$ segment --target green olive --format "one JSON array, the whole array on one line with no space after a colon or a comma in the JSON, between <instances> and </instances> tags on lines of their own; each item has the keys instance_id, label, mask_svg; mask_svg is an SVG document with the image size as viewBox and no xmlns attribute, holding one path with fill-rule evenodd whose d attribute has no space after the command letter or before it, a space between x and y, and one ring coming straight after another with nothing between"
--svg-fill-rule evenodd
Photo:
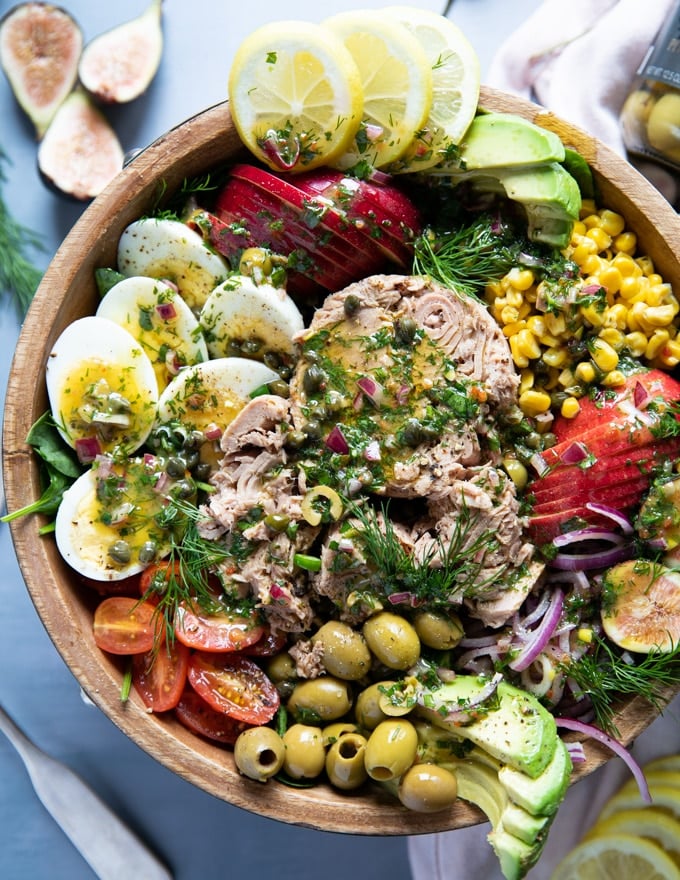
<instances>
[{"instance_id":1,"label":"green olive","mask_svg":"<svg viewBox=\"0 0 680 880\"><path fill-rule=\"evenodd\" d=\"M418 613L414 619L414 627L421 642L427 646L436 650L447 650L457 646L465 634L460 618L456 615L432 611L423 611Z\"/></svg>"},{"instance_id":2,"label":"green olive","mask_svg":"<svg viewBox=\"0 0 680 880\"><path fill-rule=\"evenodd\" d=\"M283 766L285 755L285 748L282 738L272 729L268 727L253 727L242 732L238 737L234 746L234 760L239 771L244 775L256 781L264 782L280 771Z\"/></svg>"},{"instance_id":3,"label":"green olive","mask_svg":"<svg viewBox=\"0 0 680 880\"><path fill-rule=\"evenodd\" d=\"M402 718L383 721L374 729L367 741L365 756L365 766L370 777L378 781L387 781L399 778L412 766L415 760L418 746L418 737L415 727L407 720Z\"/></svg>"},{"instance_id":4,"label":"green olive","mask_svg":"<svg viewBox=\"0 0 680 880\"><path fill-rule=\"evenodd\" d=\"M357 733L348 733L343 735L330 746L326 758L326 770L328 778L332 785L343 790L349 790L357 788L365 782L368 776L365 766L364 758L366 746L366 738Z\"/></svg>"},{"instance_id":5,"label":"green olive","mask_svg":"<svg viewBox=\"0 0 680 880\"><path fill-rule=\"evenodd\" d=\"M370 650L381 663L390 669L403 670L408 669L416 663L420 656L420 643L416 630L407 620L390 612L380 612L367 620L363 627L363 633Z\"/></svg>"},{"instance_id":6,"label":"green olive","mask_svg":"<svg viewBox=\"0 0 680 880\"><path fill-rule=\"evenodd\" d=\"M252 247L244 250L241 256L239 267L240 274L249 276L253 275L257 276L258 272L264 276L268 276L272 271L272 262L271 255L267 249L258 247Z\"/></svg>"},{"instance_id":7,"label":"green olive","mask_svg":"<svg viewBox=\"0 0 680 880\"><path fill-rule=\"evenodd\" d=\"M457 782L455 776L448 770L435 764L422 763L411 766L402 777L399 785L398 796L401 803L408 808L416 812L429 813L441 811L451 806L457 800Z\"/></svg>"},{"instance_id":8,"label":"green olive","mask_svg":"<svg viewBox=\"0 0 680 880\"><path fill-rule=\"evenodd\" d=\"M348 721L342 721L326 725L323 729L323 738L324 746L328 747L334 743L341 736L347 733L359 733L359 727L354 722Z\"/></svg>"},{"instance_id":9,"label":"green olive","mask_svg":"<svg viewBox=\"0 0 680 880\"><path fill-rule=\"evenodd\" d=\"M373 684L361 691L356 699L354 712L357 722L361 728L371 731L375 729L379 723L387 719L387 716L381 707L380 702L382 695L382 689L389 688L395 683L391 681L381 681Z\"/></svg>"},{"instance_id":10,"label":"green olive","mask_svg":"<svg viewBox=\"0 0 680 880\"><path fill-rule=\"evenodd\" d=\"M301 724L294 724L283 734L283 741L285 748L285 754L283 769L288 776L294 779L313 779L320 775L325 766L326 752L323 733L317 727Z\"/></svg>"},{"instance_id":11,"label":"green olive","mask_svg":"<svg viewBox=\"0 0 680 880\"><path fill-rule=\"evenodd\" d=\"M321 676L315 679L306 680L296 685L286 707L296 719L312 720L322 722L337 720L346 714L351 707L352 702L350 689L347 682L330 676Z\"/></svg>"},{"instance_id":12,"label":"green olive","mask_svg":"<svg viewBox=\"0 0 680 880\"><path fill-rule=\"evenodd\" d=\"M294 659L286 652L274 655L266 660L265 667L265 671L269 678L275 683L297 679L296 665Z\"/></svg>"},{"instance_id":13,"label":"green olive","mask_svg":"<svg viewBox=\"0 0 680 880\"><path fill-rule=\"evenodd\" d=\"M358 680L364 677L370 669L371 663L371 655L363 636L348 625L339 621L328 621L314 635L311 640L314 644L320 642L323 646L323 656L322 661L325 669L331 675L344 680Z\"/></svg>"},{"instance_id":14,"label":"green olive","mask_svg":"<svg viewBox=\"0 0 680 880\"><path fill-rule=\"evenodd\" d=\"M647 122L647 135L650 146L667 158L675 162L680 162L680 95L671 92L661 96L651 109Z\"/></svg>"},{"instance_id":15,"label":"green olive","mask_svg":"<svg viewBox=\"0 0 680 880\"><path fill-rule=\"evenodd\" d=\"M647 90L639 89L630 93L626 99L620 113L620 121L624 139L628 145L641 145L645 142L644 129L655 101L655 96Z\"/></svg>"}]
</instances>

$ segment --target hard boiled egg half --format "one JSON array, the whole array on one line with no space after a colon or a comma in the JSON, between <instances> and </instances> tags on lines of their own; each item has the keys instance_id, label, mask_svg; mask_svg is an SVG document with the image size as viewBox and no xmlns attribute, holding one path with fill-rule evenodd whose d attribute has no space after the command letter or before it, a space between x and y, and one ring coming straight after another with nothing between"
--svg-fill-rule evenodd
<instances>
[{"instance_id":1,"label":"hard boiled egg half","mask_svg":"<svg viewBox=\"0 0 680 880\"><path fill-rule=\"evenodd\" d=\"M138 449L147 439L155 419L158 400L158 385L152 363L140 344L124 329L110 320L94 315L75 320L59 336L50 352L46 368L46 383L52 416L62 437L78 454L81 461L89 462L104 452L126 457Z\"/></svg>"},{"instance_id":2,"label":"hard boiled egg half","mask_svg":"<svg viewBox=\"0 0 680 880\"><path fill-rule=\"evenodd\" d=\"M60 552L68 564L85 577L98 581L117 580L133 575L170 551L173 518L168 518L168 528L163 527L163 512L167 507L169 497L180 492L183 498L194 485L189 481L169 477L162 459L148 455L121 462L102 456L66 490L55 518L55 539Z\"/></svg>"},{"instance_id":3,"label":"hard boiled egg half","mask_svg":"<svg viewBox=\"0 0 680 880\"><path fill-rule=\"evenodd\" d=\"M180 221L167 219L146 218L131 223L123 232L119 240L117 258L119 272L126 276L148 276L153 278L170 280L176 285L183 299L191 309L200 310L212 291L228 274L228 268L225 260L207 246L199 233Z\"/></svg>"},{"instance_id":4,"label":"hard boiled egg half","mask_svg":"<svg viewBox=\"0 0 680 880\"><path fill-rule=\"evenodd\" d=\"M164 389L181 368L208 360L208 350L198 320L175 288L162 281L144 276L132 276L121 281L113 286L102 299L96 312L97 316L109 319L126 329L142 346L153 364L159 389Z\"/></svg>"}]
</instances>

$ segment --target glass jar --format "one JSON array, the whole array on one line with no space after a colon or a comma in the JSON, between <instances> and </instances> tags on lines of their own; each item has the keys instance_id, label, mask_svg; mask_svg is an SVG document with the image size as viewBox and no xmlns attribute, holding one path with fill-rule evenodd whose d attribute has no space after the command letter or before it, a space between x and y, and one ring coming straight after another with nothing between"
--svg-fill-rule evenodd
<instances>
[{"instance_id":1,"label":"glass jar","mask_svg":"<svg viewBox=\"0 0 680 880\"><path fill-rule=\"evenodd\" d=\"M621 131L626 148L631 154L644 157L659 162L676 170L680 169L680 2L671 12L645 56L622 108L620 116Z\"/></svg>"}]
</instances>

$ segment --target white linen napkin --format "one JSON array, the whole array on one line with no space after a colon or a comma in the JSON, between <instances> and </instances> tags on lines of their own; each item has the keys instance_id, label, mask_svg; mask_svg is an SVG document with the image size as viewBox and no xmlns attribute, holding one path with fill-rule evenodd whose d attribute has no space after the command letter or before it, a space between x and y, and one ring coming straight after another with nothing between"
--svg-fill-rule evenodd
<instances>
[{"instance_id":1,"label":"white linen napkin","mask_svg":"<svg viewBox=\"0 0 680 880\"><path fill-rule=\"evenodd\" d=\"M626 155L617 116L648 48L674 5L676 0L572 0L568 5L562 0L545 0L501 45L491 61L486 81L489 85L530 99L601 139L621 155ZM660 166L634 157L628 157L674 204L680 191L678 177Z\"/></svg>"}]
</instances>

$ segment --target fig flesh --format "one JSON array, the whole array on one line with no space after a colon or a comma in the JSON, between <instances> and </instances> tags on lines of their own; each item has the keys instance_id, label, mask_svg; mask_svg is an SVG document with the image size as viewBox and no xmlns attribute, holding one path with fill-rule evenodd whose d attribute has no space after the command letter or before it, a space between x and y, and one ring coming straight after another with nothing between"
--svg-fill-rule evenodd
<instances>
[{"instance_id":1,"label":"fig flesh","mask_svg":"<svg viewBox=\"0 0 680 880\"><path fill-rule=\"evenodd\" d=\"M103 103L126 103L138 97L148 88L159 67L163 49L163 36L161 22L162 0L153 0L141 15L100 35L87 44L82 53L78 71L81 84L90 94Z\"/></svg>"},{"instance_id":2,"label":"fig flesh","mask_svg":"<svg viewBox=\"0 0 680 880\"><path fill-rule=\"evenodd\" d=\"M85 201L96 197L123 167L124 153L117 136L102 112L82 89L77 88L66 99L59 108L40 145L38 152L38 164L41 176L47 184L76 200Z\"/></svg>"},{"instance_id":3,"label":"fig flesh","mask_svg":"<svg viewBox=\"0 0 680 880\"><path fill-rule=\"evenodd\" d=\"M77 78L78 65L83 43L82 32L76 21L62 8L43 2L26 2L13 7L0 21L0 62L17 101L33 123L38 139L42 138L59 107L73 88Z\"/></svg>"}]
</instances>

